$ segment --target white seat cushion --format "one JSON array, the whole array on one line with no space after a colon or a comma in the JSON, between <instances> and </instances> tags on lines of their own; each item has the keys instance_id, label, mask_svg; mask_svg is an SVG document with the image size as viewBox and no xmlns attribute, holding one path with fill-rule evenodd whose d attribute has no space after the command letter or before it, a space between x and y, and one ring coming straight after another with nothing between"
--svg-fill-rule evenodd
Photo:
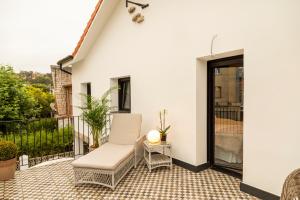
<instances>
[{"instance_id":1,"label":"white seat cushion","mask_svg":"<svg viewBox=\"0 0 300 200\"><path fill-rule=\"evenodd\" d=\"M135 114L120 113L116 114L113 114L113 117L111 126L111 130L109 136L109 141L110 143L119 144L129 145L130 144L135 144L136 141L140 135L141 128L142 118L141 114Z\"/></svg>"},{"instance_id":2,"label":"white seat cushion","mask_svg":"<svg viewBox=\"0 0 300 200\"><path fill-rule=\"evenodd\" d=\"M80 158L72 162L73 167L89 168L104 169L112 170L114 169L134 151L134 145L120 145L109 143L105 143L105 144L84 156L80 157Z\"/></svg>"}]
</instances>

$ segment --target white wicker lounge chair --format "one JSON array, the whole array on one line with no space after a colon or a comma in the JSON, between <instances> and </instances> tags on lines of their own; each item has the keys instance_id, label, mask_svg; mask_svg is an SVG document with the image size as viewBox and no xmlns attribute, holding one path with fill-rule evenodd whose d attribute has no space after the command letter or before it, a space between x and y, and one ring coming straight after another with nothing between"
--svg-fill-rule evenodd
<instances>
[{"instance_id":1,"label":"white wicker lounge chair","mask_svg":"<svg viewBox=\"0 0 300 200\"><path fill-rule=\"evenodd\" d=\"M90 183L103 185L109 187L114 190L119 181L127 174L131 168L136 166L143 156L143 148L142 144L144 140L144 136L140 137L140 133L142 118L140 114L114 114L112 121L110 134L107 142L98 148L86 155L72 162L75 176L75 185L82 183Z\"/></svg>"}]
</instances>

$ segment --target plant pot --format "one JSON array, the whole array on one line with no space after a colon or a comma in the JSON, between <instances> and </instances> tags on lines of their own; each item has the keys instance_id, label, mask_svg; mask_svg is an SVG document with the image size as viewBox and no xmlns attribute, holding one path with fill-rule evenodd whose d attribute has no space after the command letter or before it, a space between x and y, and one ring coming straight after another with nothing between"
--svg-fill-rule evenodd
<instances>
[{"instance_id":1,"label":"plant pot","mask_svg":"<svg viewBox=\"0 0 300 200\"><path fill-rule=\"evenodd\" d=\"M90 146L89 147L89 152L91 152L96 149L96 147Z\"/></svg>"},{"instance_id":2,"label":"plant pot","mask_svg":"<svg viewBox=\"0 0 300 200\"><path fill-rule=\"evenodd\" d=\"M15 158L8 160L4 161L0 161L0 181L4 181L14 178L15 173L16 169L16 158Z\"/></svg>"},{"instance_id":3,"label":"plant pot","mask_svg":"<svg viewBox=\"0 0 300 200\"><path fill-rule=\"evenodd\" d=\"M167 136L168 135L161 135L161 140L162 142L166 142Z\"/></svg>"}]
</instances>

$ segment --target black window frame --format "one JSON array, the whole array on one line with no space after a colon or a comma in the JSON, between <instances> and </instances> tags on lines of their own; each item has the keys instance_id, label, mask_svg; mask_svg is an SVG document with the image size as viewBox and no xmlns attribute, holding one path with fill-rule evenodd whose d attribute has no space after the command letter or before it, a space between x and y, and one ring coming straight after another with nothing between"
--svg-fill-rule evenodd
<instances>
[{"instance_id":1,"label":"black window frame","mask_svg":"<svg viewBox=\"0 0 300 200\"><path fill-rule=\"evenodd\" d=\"M91 96L91 83L86 83L86 94L89 96Z\"/></svg>"},{"instance_id":2,"label":"black window frame","mask_svg":"<svg viewBox=\"0 0 300 200\"><path fill-rule=\"evenodd\" d=\"M207 161L210 167L235 177L242 179L243 173L244 172L240 173L223 168L215 164L214 158L215 152L215 118L214 111L215 89L215 69L218 68L222 68L231 67L234 65L240 65L244 68L244 56L242 55L237 55L239 56L235 56L224 58L218 59L210 61L207 62Z\"/></svg>"},{"instance_id":3,"label":"black window frame","mask_svg":"<svg viewBox=\"0 0 300 200\"><path fill-rule=\"evenodd\" d=\"M129 113L131 112L131 86L130 77L125 77L127 78L122 78L118 79L118 112L122 112ZM124 91L126 91L126 85L129 86L129 93L128 97L124 96ZM129 98L129 110L128 108L124 108L125 106L126 98Z\"/></svg>"},{"instance_id":4,"label":"black window frame","mask_svg":"<svg viewBox=\"0 0 300 200\"><path fill-rule=\"evenodd\" d=\"M89 82L90 83L86 83L86 99L87 105L90 109L91 103L91 97L92 99L91 94L91 83Z\"/></svg>"}]
</instances>

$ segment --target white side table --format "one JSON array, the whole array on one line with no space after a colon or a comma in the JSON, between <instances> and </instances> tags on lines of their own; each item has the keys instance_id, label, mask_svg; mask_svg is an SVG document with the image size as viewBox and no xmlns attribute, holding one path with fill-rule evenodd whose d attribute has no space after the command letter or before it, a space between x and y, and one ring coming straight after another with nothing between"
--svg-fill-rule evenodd
<instances>
[{"instance_id":1,"label":"white side table","mask_svg":"<svg viewBox=\"0 0 300 200\"><path fill-rule=\"evenodd\" d=\"M172 168L172 159L171 144L166 142L161 142L157 144L152 144L148 142L150 141L145 140L144 143L144 158L148 167L148 168L151 173L151 170L155 168L164 166Z\"/></svg>"}]
</instances>

